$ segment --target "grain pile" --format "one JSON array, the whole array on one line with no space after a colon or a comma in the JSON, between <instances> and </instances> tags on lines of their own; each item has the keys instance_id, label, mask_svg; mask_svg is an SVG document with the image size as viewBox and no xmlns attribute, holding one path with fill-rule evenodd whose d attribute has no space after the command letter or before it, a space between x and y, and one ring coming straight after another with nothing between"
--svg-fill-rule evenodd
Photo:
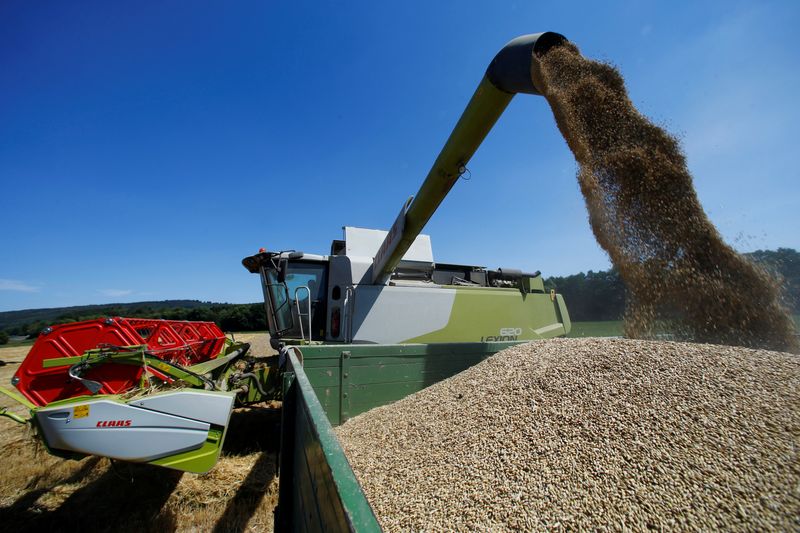
<instances>
[{"instance_id":1,"label":"grain pile","mask_svg":"<svg viewBox=\"0 0 800 533\"><path fill-rule=\"evenodd\" d=\"M790 354L722 346L648 341L595 339L554 339L513 347L462 373L393 404L364 413L336 429L337 434L381 524L389 531L428 530L458 530L644 528L787 530L800 528L800 357Z\"/></svg>"},{"instance_id":2,"label":"grain pile","mask_svg":"<svg viewBox=\"0 0 800 533\"><path fill-rule=\"evenodd\" d=\"M550 104L560 130L579 163L578 180L588 208L590 222L597 241L609 255L627 287L626 336L637 338L654 337L657 326L681 337L698 341L786 350L797 349L793 322L782 304L778 282L726 245L700 205L682 152L676 139L641 115L629 99L621 74L612 66L584 58L573 44L567 43L549 50L532 68L534 82Z\"/></svg>"}]
</instances>

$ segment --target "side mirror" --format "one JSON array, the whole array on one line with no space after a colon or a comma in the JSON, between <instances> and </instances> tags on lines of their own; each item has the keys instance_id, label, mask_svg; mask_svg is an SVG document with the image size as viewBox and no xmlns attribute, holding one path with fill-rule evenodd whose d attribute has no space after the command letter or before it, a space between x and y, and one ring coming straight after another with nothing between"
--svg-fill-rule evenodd
<instances>
[{"instance_id":1,"label":"side mirror","mask_svg":"<svg viewBox=\"0 0 800 533\"><path fill-rule=\"evenodd\" d=\"M279 267L277 279L279 283L284 283L285 281L288 268L288 259L281 259L279 262Z\"/></svg>"}]
</instances>

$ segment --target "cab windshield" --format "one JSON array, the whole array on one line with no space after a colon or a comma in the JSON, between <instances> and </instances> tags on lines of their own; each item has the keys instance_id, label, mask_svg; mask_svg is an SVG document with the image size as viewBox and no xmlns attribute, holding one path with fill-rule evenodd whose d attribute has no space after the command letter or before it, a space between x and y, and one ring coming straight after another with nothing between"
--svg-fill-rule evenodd
<instances>
[{"instance_id":1,"label":"cab windshield","mask_svg":"<svg viewBox=\"0 0 800 533\"><path fill-rule=\"evenodd\" d=\"M267 303L267 315L270 319L271 335L277 336L286 331L291 329L293 325L292 316L292 312L287 288L285 284L279 282L277 278L278 274L277 270L271 269L268 270L264 269L263 275L265 298L265 303Z\"/></svg>"},{"instance_id":2,"label":"cab windshield","mask_svg":"<svg viewBox=\"0 0 800 533\"><path fill-rule=\"evenodd\" d=\"M286 335L298 338L308 338L310 333L313 340L325 339L325 331L327 284L327 264L316 262L290 261L285 281L294 315L294 326ZM310 313L310 332L309 331L309 311Z\"/></svg>"}]
</instances>

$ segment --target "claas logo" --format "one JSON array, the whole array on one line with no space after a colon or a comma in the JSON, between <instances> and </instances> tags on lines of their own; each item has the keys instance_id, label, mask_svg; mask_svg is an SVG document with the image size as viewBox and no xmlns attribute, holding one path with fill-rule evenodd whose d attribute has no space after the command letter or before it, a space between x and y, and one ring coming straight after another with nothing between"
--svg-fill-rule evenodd
<instances>
[{"instance_id":1,"label":"claas logo","mask_svg":"<svg viewBox=\"0 0 800 533\"><path fill-rule=\"evenodd\" d=\"M97 422L96 427L128 427L132 425L132 420L104 420Z\"/></svg>"}]
</instances>

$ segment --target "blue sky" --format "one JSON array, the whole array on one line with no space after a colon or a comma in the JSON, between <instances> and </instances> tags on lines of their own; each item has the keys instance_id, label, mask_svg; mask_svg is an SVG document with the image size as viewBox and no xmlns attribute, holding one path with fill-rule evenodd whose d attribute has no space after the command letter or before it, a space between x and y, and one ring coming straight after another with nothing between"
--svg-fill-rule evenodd
<instances>
[{"instance_id":1,"label":"blue sky","mask_svg":"<svg viewBox=\"0 0 800 533\"><path fill-rule=\"evenodd\" d=\"M799 4L795 2L360 2L106 2L5 0L0 9L0 310L174 298L237 302L260 301L259 280L240 266L240 259L262 247L325 253L344 225L389 228L405 198L416 191L494 54L507 40L524 33L556 30L576 42L586 55L618 64L640 111L681 137L703 206L726 240L742 251L781 247L800 248L800 202L797 157L800 122L798 50ZM523 95L516 97L469 165L473 179L459 182L428 225L436 260L542 271L547 276L608 268L608 260L591 235L575 176L576 165L543 98Z\"/></svg>"}]
</instances>

